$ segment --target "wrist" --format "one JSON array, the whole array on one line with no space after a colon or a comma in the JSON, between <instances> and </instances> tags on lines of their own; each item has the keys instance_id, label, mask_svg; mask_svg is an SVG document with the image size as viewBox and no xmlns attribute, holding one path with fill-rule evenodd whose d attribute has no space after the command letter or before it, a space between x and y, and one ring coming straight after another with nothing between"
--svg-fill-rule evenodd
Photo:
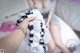
<instances>
[{"instance_id":1,"label":"wrist","mask_svg":"<svg viewBox=\"0 0 80 53\"><path fill-rule=\"evenodd\" d=\"M26 36L27 30L24 28L20 26L18 26L18 29L22 31L25 36Z\"/></svg>"}]
</instances>

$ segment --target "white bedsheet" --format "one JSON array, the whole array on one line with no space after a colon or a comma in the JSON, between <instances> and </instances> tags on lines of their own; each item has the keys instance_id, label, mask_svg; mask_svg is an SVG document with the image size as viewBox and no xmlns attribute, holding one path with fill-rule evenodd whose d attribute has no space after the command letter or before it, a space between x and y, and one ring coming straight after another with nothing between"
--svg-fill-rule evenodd
<instances>
[{"instance_id":1,"label":"white bedsheet","mask_svg":"<svg viewBox=\"0 0 80 53\"><path fill-rule=\"evenodd\" d=\"M71 29L72 28L75 30L80 31L80 2L70 2L70 0L58 0L56 11L56 12L60 18L64 20L70 27L71 25ZM77 1L79 0L74 0Z\"/></svg>"}]
</instances>

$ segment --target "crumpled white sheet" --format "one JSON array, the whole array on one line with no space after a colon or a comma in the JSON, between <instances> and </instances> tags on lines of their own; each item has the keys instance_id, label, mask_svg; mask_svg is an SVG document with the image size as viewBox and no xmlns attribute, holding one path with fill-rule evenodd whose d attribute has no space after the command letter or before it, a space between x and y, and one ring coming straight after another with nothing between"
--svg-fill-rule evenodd
<instances>
[{"instance_id":1,"label":"crumpled white sheet","mask_svg":"<svg viewBox=\"0 0 80 53\"><path fill-rule=\"evenodd\" d=\"M71 2L68 0L58 0L56 13L58 14L60 18L64 20L71 28L75 30L80 31L80 2Z\"/></svg>"}]
</instances>

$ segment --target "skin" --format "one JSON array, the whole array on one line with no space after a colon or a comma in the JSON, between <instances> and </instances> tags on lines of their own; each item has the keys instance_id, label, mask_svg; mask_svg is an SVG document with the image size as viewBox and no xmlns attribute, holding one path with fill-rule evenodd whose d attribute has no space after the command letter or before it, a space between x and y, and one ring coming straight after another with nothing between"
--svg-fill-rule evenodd
<instances>
[{"instance_id":1,"label":"skin","mask_svg":"<svg viewBox=\"0 0 80 53\"><path fill-rule=\"evenodd\" d=\"M2 38L0 38L0 49L4 49L4 53L16 53L20 45L26 36L22 31L23 30L17 29L15 31L8 35ZM35 19L37 17L33 16L29 17L31 18L26 18L22 23L21 21L20 26L25 29L28 30L28 22Z\"/></svg>"},{"instance_id":2,"label":"skin","mask_svg":"<svg viewBox=\"0 0 80 53\"><path fill-rule=\"evenodd\" d=\"M52 37L51 41L48 43L48 49L49 47L48 53L53 53L54 50L57 45L60 49L61 49L63 53L70 53L70 52L67 48L63 43L61 40L60 27L59 26L55 24L51 24L50 21L52 17L53 13L54 12L49 11L49 13L47 19L48 19L46 23L46 26L49 30L50 28L50 30ZM34 6L38 8L39 9L43 9L45 7L46 8L49 4L51 0L27 0L27 1L29 5L30 6Z\"/></svg>"}]
</instances>

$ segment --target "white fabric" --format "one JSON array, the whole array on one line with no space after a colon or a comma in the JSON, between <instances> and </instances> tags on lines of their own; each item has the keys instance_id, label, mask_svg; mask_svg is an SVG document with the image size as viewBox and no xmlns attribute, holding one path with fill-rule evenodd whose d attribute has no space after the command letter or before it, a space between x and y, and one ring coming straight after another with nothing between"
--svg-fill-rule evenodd
<instances>
[{"instance_id":1,"label":"white fabric","mask_svg":"<svg viewBox=\"0 0 80 53\"><path fill-rule=\"evenodd\" d=\"M41 42L43 42L44 41L47 44L50 41L51 38L50 38L51 37L51 34L49 33L49 30L46 28L46 26L45 26L45 20L43 19L43 16L41 15L41 12L38 9L33 9L30 12L33 12L33 14L28 15L29 18L30 16L35 15L36 16L36 19L35 19L29 22L29 25L33 25L33 29L30 31L30 34L33 34L33 37L31 37L29 36L29 40L34 41L32 43L31 42L29 43L31 45L31 51L37 53L38 50L40 52L41 50L40 49L44 50L42 48L43 48L43 45L39 43L41 39L42 40ZM46 42L45 37L47 37L48 39ZM41 35L45 35L42 38ZM42 23L42 27L41 27L41 23ZM42 31L43 28L44 32ZM40 33L42 33L40 34ZM44 39L43 38L44 37ZM48 32L47 32L48 31ZM47 33L47 34L46 33ZM49 34L48 33L49 33ZM44 44L45 45L45 44ZM39 50L40 50L40 51Z\"/></svg>"},{"instance_id":2,"label":"white fabric","mask_svg":"<svg viewBox=\"0 0 80 53\"><path fill-rule=\"evenodd\" d=\"M56 17L59 21L61 29L61 38L63 42L67 47L72 49L74 50L78 49L78 48L80 44L80 40L76 34L74 32L65 22L55 15ZM73 49L74 47L76 49Z\"/></svg>"},{"instance_id":3,"label":"white fabric","mask_svg":"<svg viewBox=\"0 0 80 53\"><path fill-rule=\"evenodd\" d=\"M69 40L73 41L76 40L78 45L79 43L80 45L80 40L76 34L74 32L65 22L55 15L58 20L59 20L61 29L61 37L64 44L68 47L67 45ZM71 42L70 44L72 44ZM69 45L69 47L70 47L70 46Z\"/></svg>"},{"instance_id":4,"label":"white fabric","mask_svg":"<svg viewBox=\"0 0 80 53\"><path fill-rule=\"evenodd\" d=\"M80 2L71 2L68 0L58 0L57 7L57 13L60 17L61 18L71 27L75 30L80 31Z\"/></svg>"}]
</instances>

